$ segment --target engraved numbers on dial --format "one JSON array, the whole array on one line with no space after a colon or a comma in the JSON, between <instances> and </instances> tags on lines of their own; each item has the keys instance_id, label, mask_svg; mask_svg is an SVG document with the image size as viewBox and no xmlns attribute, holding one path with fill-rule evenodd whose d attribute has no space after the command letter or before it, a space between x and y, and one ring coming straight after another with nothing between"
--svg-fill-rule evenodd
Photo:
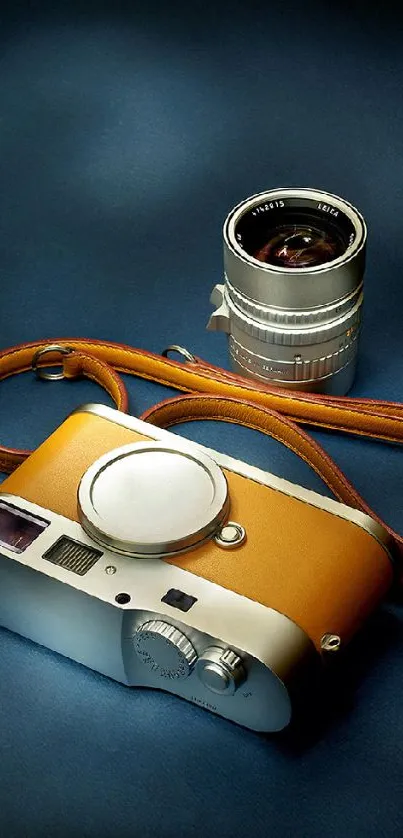
<instances>
[{"instance_id":1,"label":"engraved numbers on dial","mask_svg":"<svg viewBox=\"0 0 403 838\"><path fill-rule=\"evenodd\" d=\"M141 660L150 670L164 678L173 679L185 678L189 675L197 659L197 654L192 644L183 633L174 626L161 620L151 620L138 627L133 637L133 642L137 653Z\"/></svg>"}]
</instances>

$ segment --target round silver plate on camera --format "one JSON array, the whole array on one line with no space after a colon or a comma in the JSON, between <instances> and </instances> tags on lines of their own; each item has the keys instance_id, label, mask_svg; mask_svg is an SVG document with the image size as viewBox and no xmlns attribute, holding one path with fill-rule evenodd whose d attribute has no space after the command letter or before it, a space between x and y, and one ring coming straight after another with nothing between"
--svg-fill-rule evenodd
<instances>
[{"instance_id":1,"label":"round silver plate on camera","mask_svg":"<svg viewBox=\"0 0 403 838\"><path fill-rule=\"evenodd\" d=\"M102 456L85 472L78 489L78 509L81 524L87 533L100 544L117 552L139 558L152 558L168 556L196 547L216 533L222 526L228 515L229 503L227 482L221 469L207 454L152 441L125 445Z\"/></svg>"}]
</instances>

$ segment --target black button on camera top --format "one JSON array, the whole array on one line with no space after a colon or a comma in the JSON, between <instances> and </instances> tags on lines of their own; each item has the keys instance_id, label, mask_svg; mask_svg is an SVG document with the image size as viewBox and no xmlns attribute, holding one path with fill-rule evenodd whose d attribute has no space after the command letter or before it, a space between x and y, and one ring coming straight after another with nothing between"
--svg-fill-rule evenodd
<instances>
[{"instance_id":1,"label":"black button on camera top","mask_svg":"<svg viewBox=\"0 0 403 838\"><path fill-rule=\"evenodd\" d=\"M162 597L161 601L169 605L182 611L183 612L187 612L194 604L198 599L181 591L176 589L171 589Z\"/></svg>"}]
</instances>

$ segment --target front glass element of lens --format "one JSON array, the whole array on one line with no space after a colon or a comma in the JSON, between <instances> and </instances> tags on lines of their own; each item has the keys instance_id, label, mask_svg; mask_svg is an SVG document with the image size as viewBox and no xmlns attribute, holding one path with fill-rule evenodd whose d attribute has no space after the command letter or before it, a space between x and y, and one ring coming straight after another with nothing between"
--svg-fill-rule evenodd
<instances>
[{"instance_id":1,"label":"front glass element of lens","mask_svg":"<svg viewBox=\"0 0 403 838\"><path fill-rule=\"evenodd\" d=\"M324 231L307 226L295 224L282 227L268 233L267 241L262 247L252 254L255 259L270 264L292 268L296 268L320 265L334 259L343 252L336 239Z\"/></svg>"},{"instance_id":2,"label":"front glass element of lens","mask_svg":"<svg viewBox=\"0 0 403 838\"><path fill-rule=\"evenodd\" d=\"M241 217L236 226L236 238L238 243L248 255L259 261L273 266L298 269L299 268L315 267L333 261L343 255L354 238L354 228L347 217L339 214L337 221L331 216L327 217L311 207L302 207L287 206L260 214L256 208L249 210Z\"/></svg>"}]
</instances>

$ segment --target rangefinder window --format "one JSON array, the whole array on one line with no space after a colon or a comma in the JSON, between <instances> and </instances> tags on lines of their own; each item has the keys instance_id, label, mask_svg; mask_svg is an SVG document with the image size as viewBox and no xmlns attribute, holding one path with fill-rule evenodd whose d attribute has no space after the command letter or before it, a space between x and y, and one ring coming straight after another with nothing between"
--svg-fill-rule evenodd
<instances>
[{"instance_id":1,"label":"rangefinder window","mask_svg":"<svg viewBox=\"0 0 403 838\"><path fill-rule=\"evenodd\" d=\"M50 523L44 519L41 519L13 506L0 501L0 546L6 547L14 552L19 553L23 553L43 531Z\"/></svg>"}]
</instances>

